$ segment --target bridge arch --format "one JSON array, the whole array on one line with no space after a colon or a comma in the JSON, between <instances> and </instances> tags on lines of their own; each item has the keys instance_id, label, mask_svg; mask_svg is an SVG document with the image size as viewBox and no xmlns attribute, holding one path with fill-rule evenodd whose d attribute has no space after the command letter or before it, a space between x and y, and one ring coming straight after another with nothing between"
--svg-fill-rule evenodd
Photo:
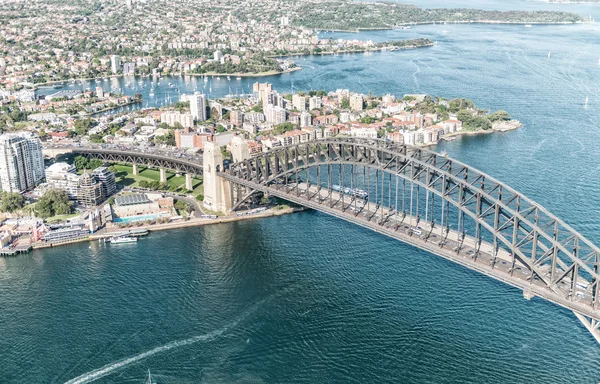
<instances>
[{"instance_id":1,"label":"bridge arch","mask_svg":"<svg viewBox=\"0 0 600 384\"><path fill-rule=\"evenodd\" d=\"M251 191L261 191L336 216L409 243L488 275L523 290L526 297L540 296L573 311L600 343L600 249L540 205L490 176L455 160L428 150L377 140L349 138L329 138L278 148L234 164L218 175L230 182L239 195L232 192L232 199L248 196ZM361 183L356 182L355 169L370 177ZM360 197L359 189L369 196ZM418 201L424 198L426 207ZM375 183L369 179L374 173Z\"/></svg>"}]
</instances>

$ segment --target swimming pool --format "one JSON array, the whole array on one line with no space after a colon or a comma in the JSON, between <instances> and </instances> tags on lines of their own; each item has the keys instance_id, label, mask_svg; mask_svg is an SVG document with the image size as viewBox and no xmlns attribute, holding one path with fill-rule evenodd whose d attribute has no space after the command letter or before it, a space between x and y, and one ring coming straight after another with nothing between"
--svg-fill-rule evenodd
<instances>
[{"instance_id":1,"label":"swimming pool","mask_svg":"<svg viewBox=\"0 0 600 384\"><path fill-rule=\"evenodd\" d=\"M168 217L169 215L165 213L160 213L156 214L152 214L142 215L132 216L120 218L114 218L113 221L115 223L128 223L142 221L151 220L155 220L161 217Z\"/></svg>"}]
</instances>

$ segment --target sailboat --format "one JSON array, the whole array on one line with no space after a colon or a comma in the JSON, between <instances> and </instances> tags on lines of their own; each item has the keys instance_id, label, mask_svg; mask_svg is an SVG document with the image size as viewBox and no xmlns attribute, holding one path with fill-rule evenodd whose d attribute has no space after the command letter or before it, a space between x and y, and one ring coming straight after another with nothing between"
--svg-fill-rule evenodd
<instances>
[{"instance_id":1,"label":"sailboat","mask_svg":"<svg viewBox=\"0 0 600 384\"><path fill-rule=\"evenodd\" d=\"M549 51L548 54L548 58L552 57L551 56L551 51Z\"/></svg>"},{"instance_id":2,"label":"sailboat","mask_svg":"<svg viewBox=\"0 0 600 384\"><path fill-rule=\"evenodd\" d=\"M155 384L157 383L153 382L151 374L149 368L148 371L148 376L146 381L145 384Z\"/></svg>"},{"instance_id":3,"label":"sailboat","mask_svg":"<svg viewBox=\"0 0 600 384\"><path fill-rule=\"evenodd\" d=\"M587 107L589 102L589 98L587 95L586 97L584 106Z\"/></svg>"}]
</instances>

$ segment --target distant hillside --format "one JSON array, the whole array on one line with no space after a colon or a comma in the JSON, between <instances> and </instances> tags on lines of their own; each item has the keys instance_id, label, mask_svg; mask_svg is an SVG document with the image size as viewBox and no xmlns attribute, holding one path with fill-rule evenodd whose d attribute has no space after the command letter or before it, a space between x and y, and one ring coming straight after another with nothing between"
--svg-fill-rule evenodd
<instances>
[{"instance_id":1,"label":"distant hillside","mask_svg":"<svg viewBox=\"0 0 600 384\"><path fill-rule=\"evenodd\" d=\"M541 23L573 23L583 21L582 17L573 13L549 11L490 11L474 9L424 9L411 5L383 2L356 2L335 0L333 1L308 1L299 7L294 23L298 25L314 29L333 30L349 30L390 28L411 23L459 22L510 23L528 24Z\"/></svg>"}]
</instances>

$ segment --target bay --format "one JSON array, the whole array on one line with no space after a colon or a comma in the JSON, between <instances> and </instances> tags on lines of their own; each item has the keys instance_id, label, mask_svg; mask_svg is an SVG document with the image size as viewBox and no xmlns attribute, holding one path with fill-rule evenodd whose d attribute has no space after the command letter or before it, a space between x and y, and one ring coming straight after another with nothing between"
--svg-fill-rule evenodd
<instances>
[{"instance_id":1,"label":"bay","mask_svg":"<svg viewBox=\"0 0 600 384\"><path fill-rule=\"evenodd\" d=\"M600 347L570 313L541 300L524 301L521 292L414 248L318 213L309 212L285 217L157 233L133 246L114 247L96 243L63 247L0 260L0 381L11 383L89 381L104 383L142 382L149 367L159 383L232 382L296 382L587 383L600 381ZM471 98L481 107L506 110L526 125L518 131L454 140L434 148L487 172L534 199L598 244L600 233L598 217L599 182L600 30L595 24L561 26L432 25L400 30L329 35L335 37L380 40L426 36L439 43L432 48L405 51L298 58L303 71L263 79L282 92L294 89L347 89L378 94L428 93L434 95ZM168 78L182 93L204 88L202 79ZM229 93L229 87L239 80L210 79L214 92ZM255 79L241 79L238 88L248 88Z\"/></svg>"}]
</instances>

